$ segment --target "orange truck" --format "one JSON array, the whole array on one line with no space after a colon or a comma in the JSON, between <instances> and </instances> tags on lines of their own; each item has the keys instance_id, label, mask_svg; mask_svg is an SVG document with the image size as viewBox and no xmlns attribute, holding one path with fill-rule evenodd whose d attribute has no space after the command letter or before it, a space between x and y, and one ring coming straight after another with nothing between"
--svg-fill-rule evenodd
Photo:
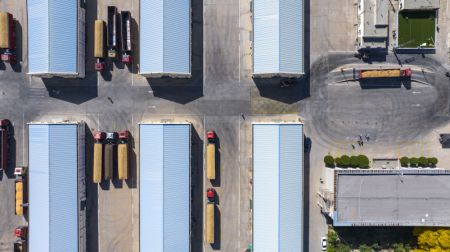
<instances>
[{"instance_id":1,"label":"orange truck","mask_svg":"<svg viewBox=\"0 0 450 252\"><path fill-rule=\"evenodd\" d=\"M363 69L357 70L359 79L380 78L410 78L412 74L412 72L411 68L392 68L390 69Z\"/></svg>"}]
</instances>

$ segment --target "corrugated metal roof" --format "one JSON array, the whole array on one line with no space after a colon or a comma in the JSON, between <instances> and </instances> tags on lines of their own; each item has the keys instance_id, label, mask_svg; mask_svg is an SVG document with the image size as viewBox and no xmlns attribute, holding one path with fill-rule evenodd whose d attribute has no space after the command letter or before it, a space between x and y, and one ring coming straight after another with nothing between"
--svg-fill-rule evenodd
<instances>
[{"instance_id":1,"label":"corrugated metal roof","mask_svg":"<svg viewBox=\"0 0 450 252\"><path fill-rule=\"evenodd\" d=\"M29 201L30 205L29 209L30 217L29 223L30 229L30 238L29 251L46 251L55 252L59 251L78 252L78 178L77 174L78 170L77 156L78 152L77 125L69 124L64 125L29 125L29 172L30 190Z\"/></svg>"},{"instance_id":2,"label":"corrugated metal roof","mask_svg":"<svg viewBox=\"0 0 450 252\"><path fill-rule=\"evenodd\" d=\"M173 251L188 252L190 248L190 137L190 124L185 124L140 124L140 251L164 252Z\"/></svg>"},{"instance_id":3,"label":"corrugated metal roof","mask_svg":"<svg viewBox=\"0 0 450 252\"><path fill-rule=\"evenodd\" d=\"M144 75L170 74L183 75L190 75L191 71L190 56L190 25L191 21L190 8L190 0L180 0L176 1L172 0L140 0L140 73Z\"/></svg>"},{"instance_id":4,"label":"corrugated metal roof","mask_svg":"<svg viewBox=\"0 0 450 252\"><path fill-rule=\"evenodd\" d=\"M253 247L255 252L266 252L289 251L297 252L302 251L303 220L303 125L299 124L253 124Z\"/></svg>"},{"instance_id":5,"label":"corrugated metal roof","mask_svg":"<svg viewBox=\"0 0 450 252\"><path fill-rule=\"evenodd\" d=\"M39 73L37 74L56 74L60 73L67 74L77 74L79 70L77 65L78 61L78 12L79 4L77 0L64 1L50 0L27 0L28 18L28 36L29 74Z\"/></svg>"},{"instance_id":6,"label":"corrugated metal roof","mask_svg":"<svg viewBox=\"0 0 450 252\"><path fill-rule=\"evenodd\" d=\"M292 75L299 75L304 73L303 59L304 55L303 50L303 35L304 31L303 22L303 0L288 0L284 1L272 0L253 0L253 7L253 71L254 75L264 75L268 74L277 75L281 75L285 74Z\"/></svg>"}]
</instances>

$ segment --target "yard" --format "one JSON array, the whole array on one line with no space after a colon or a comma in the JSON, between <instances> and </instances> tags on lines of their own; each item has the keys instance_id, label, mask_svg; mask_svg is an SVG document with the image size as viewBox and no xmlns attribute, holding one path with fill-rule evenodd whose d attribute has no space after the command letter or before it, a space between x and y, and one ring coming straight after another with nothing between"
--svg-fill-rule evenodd
<instances>
[{"instance_id":1,"label":"yard","mask_svg":"<svg viewBox=\"0 0 450 252\"><path fill-rule=\"evenodd\" d=\"M416 48L420 47L429 48L434 48L435 46L436 15L436 11L403 11L399 13L398 20L398 48Z\"/></svg>"}]
</instances>

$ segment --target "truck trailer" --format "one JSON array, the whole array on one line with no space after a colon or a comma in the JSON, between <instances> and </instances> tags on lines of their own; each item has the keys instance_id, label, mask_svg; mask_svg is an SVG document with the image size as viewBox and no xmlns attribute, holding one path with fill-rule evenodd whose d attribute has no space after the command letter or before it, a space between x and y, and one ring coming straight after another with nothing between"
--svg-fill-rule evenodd
<instances>
[{"instance_id":1,"label":"truck trailer","mask_svg":"<svg viewBox=\"0 0 450 252\"><path fill-rule=\"evenodd\" d=\"M107 135L103 132L95 132L94 135L95 144L94 142L93 172L93 183L100 183L102 179L103 159L103 150L104 148L103 141Z\"/></svg>"},{"instance_id":2,"label":"truck trailer","mask_svg":"<svg viewBox=\"0 0 450 252\"><path fill-rule=\"evenodd\" d=\"M22 179L17 179L15 182L15 215L23 215L24 193L24 184Z\"/></svg>"},{"instance_id":3,"label":"truck trailer","mask_svg":"<svg viewBox=\"0 0 450 252\"><path fill-rule=\"evenodd\" d=\"M0 42L1 56L1 60L5 62L14 62L15 60L15 41L14 22L12 14L11 14L7 12L0 12Z\"/></svg>"},{"instance_id":4,"label":"truck trailer","mask_svg":"<svg viewBox=\"0 0 450 252\"><path fill-rule=\"evenodd\" d=\"M215 241L214 232L215 225L214 220L214 215L215 207L213 202L208 202L206 208L206 242L212 244L214 244Z\"/></svg>"},{"instance_id":5,"label":"truck trailer","mask_svg":"<svg viewBox=\"0 0 450 252\"><path fill-rule=\"evenodd\" d=\"M128 147L129 131L125 130L118 132L119 136L118 153L118 178L122 180L124 179L128 179Z\"/></svg>"},{"instance_id":6,"label":"truck trailer","mask_svg":"<svg viewBox=\"0 0 450 252\"><path fill-rule=\"evenodd\" d=\"M105 153L104 162L104 178L105 180L109 180L113 178L114 155L114 151L117 144L117 134L116 132L106 133L106 143L104 147L104 155Z\"/></svg>"},{"instance_id":7,"label":"truck trailer","mask_svg":"<svg viewBox=\"0 0 450 252\"><path fill-rule=\"evenodd\" d=\"M114 6L108 6L108 35L107 34L108 40L108 57L116 61L118 53L117 50L118 50L117 43L118 43L117 36L117 30L118 20L117 22L118 17L117 12L117 8Z\"/></svg>"},{"instance_id":8,"label":"truck trailer","mask_svg":"<svg viewBox=\"0 0 450 252\"><path fill-rule=\"evenodd\" d=\"M378 78L410 78L412 74L411 68L393 68L389 69L363 69L357 70L359 79Z\"/></svg>"},{"instance_id":9,"label":"truck trailer","mask_svg":"<svg viewBox=\"0 0 450 252\"><path fill-rule=\"evenodd\" d=\"M131 13L128 11L121 11L121 35L122 57L122 62L125 64L131 64L132 62L132 40L131 36L132 24Z\"/></svg>"},{"instance_id":10,"label":"truck trailer","mask_svg":"<svg viewBox=\"0 0 450 252\"><path fill-rule=\"evenodd\" d=\"M95 64L95 70L97 71L101 71L104 69L105 65L103 61L104 57L104 45L105 41L104 36L104 21L102 20L96 20L95 23L95 31L94 52L94 56L97 60Z\"/></svg>"},{"instance_id":11,"label":"truck trailer","mask_svg":"<svg viewBox=\"0 0 450 252\"><path fill-rule=\"evenodd\" d=\"M216 150L215 145L215 140L216 136L214 131L209 131L207 134L208 141L207 148L207 161L206 159L207 165L207 178L211 180L214 180L216 176L215 171L215 154Z\"/></svg>"}]
</instances>

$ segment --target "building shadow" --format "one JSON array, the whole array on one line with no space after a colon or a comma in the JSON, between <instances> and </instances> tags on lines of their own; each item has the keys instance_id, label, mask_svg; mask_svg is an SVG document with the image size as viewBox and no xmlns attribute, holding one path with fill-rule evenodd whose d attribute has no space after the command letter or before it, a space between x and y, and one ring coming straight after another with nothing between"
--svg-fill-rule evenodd
<instances>
[{"instance_id":1,"label":"building shadow","mask_svg":"<svg viewBox=\"0 0 450 252\"><path fill-rule=\"evenodd\" d=\"M423 54L434 54L436 53L436 49L434 48L396 48L394 49L396 54Z\"/></svg>"},{"instance_id":2,"label":"building shadow","mask_svg":"<svg viewBox=\"0 0 450 252\"><path fill-rule=\"evenodd\" d=\"M413 231L414 227L395 227L335 227L334 229L337 233L340 239L343 241L353 249L357 249L361 244L366 244L370 246L376 243L383 248L388 248L392 246L392 244L399 243L407 244L411 245L415 245L415 237L411 235Z\"/></svg>"},{"instance_id":3,"label":"building shadow","mask_svg":"<svg viewBox=\"0 0 450 252\"><path fill-rule=\"evenodd\" d=\"M97 97L98 96L97 77L96 72L86 72L86 78L83 79L79 78L63 78L59 77L47 78L42 78L42 79L50 97L62 100L71 103L78 105L88 101Z\"/></svg>"},{"instance_id":4,"label":"building shadow","mask_svg":"<svg viewBox=\"0 0 450 252\"><path fill-rule=\"evenodd\" d=\"M191 135L192 133L191 160L191 209L191 251L203 251L203 204L204 200L203 175L203 140L199 136L197 131L192 126Z\"/></svg>"},{"instance_id":5,"label":"building shadow","mask_svg":"<svg viewBox=\"0 0 450 252\"><path fill-rule=\"evenodd\" d=\"M23 34L22 36L23 30L21 24L16 20L14 20L15 37L14 42L15 40L15 47L16 59L14 63L11 66L14 72L21 72L22 70L22 65L21 65L23 54L23 41L22 43Z\"/></svg>"},{"instance_id":6,"label":"building shadow","mask_svg":"<svg viewBox=\"0 0 450 252\"><path fill-rule=\"evenodd\" d=\"M215 180L211 180L211 183L213 187L220 187L221 183L221 163L220 146L221 146L220 142L220 138L216 135L215 144L215 154L214 152L215 158Z\"/></svg>"},{"instance_id":7,"label":"building shadow","mask_svg":"<svg viewBox=\"0 0 450 252\"><path fill-rule=\"evenodd\" d=\"M358 50L359 56L359 57L364 63L373 64L373 63L386 62L387 60L388 52L387 47L385 48L372 48L368 49L364 48Z\"/></svg>"},{"instance_id":8,"label":"building shadow","mask_svg":"<svg viewBox=\"0 0 450 252\"><path fill-rule=\"evenodd\" d=\"M303 166L304 164L303 173L303 210L303 251L309 251L309 244L310 236L309 232L310 228L310 203L310 189L310 150L312 147L313 142L309 140L309 146L308 150L304 151L304 159ZM310 139L309 137L305 139Z\"/></svg>"},{"instance_id":9,"label":"building shadow","mask_svg":"<svg viewBox=\"0 0 450 252\"><path fill-rule=\"evenodd\" d=\"M192 20L191 25L192 32L191 33L191 78L172 78L168 77L158 78L146 78L153 92L154 96L181 104L185 104L193 101L203 96L203 0L191 0L191 15Z\"/></svg>"},{"instance_id":10,"label":"building shadow","mask_svg":"<svg viewBox=\"0 0 450 252\"><path fill-rule=\"evenodd\" d=\"M137 160L136 162L137 156L135 152L135 143L133 135L132 135L130 131L129 135L128 148L128 160L129 168L128 175L128 179L126 180L125 181L129 189L130 188L137 188Z\"/></svg>"},{"instance_id":11,"label":"building shadow","mask_svg":"<svg viewBox=\"0 0 450 252\"><path fill-rule=\"evenodd\" d=\"M85 129L85 149L86 189L86 222L87 242L86 240L87 251L99 251L98 236L98 185L92 181L93 176L92 172L93 160L93 148L94 142L92 132L86 124Z\"/></svg>"},{"instance_id":12,"label":"building shadow","mask_svg":"<svg viewBox=\"0 0 450 252\"><path fill-rule=\"evenodd\" d=\"M220 250L221 248L221 212L217 205L215 205L214 208L214 243L210 245L213 250Z\"/></svg>"}]
</instances>

